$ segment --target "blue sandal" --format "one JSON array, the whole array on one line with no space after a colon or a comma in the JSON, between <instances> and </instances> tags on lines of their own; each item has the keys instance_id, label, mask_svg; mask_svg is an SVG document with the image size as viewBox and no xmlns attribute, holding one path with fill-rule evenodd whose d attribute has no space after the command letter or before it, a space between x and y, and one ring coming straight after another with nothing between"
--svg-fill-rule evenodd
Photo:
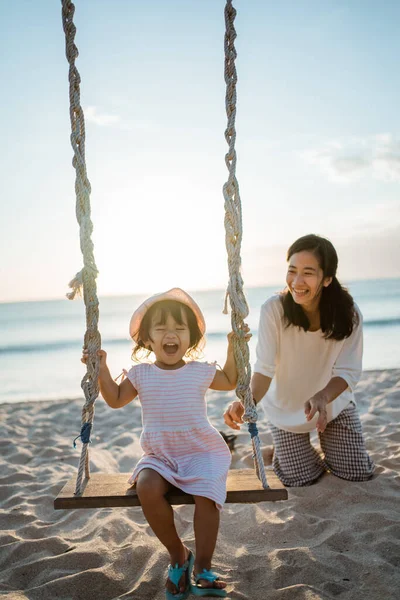
<instances>
[{"instance_id":1,"label":"blue sandal","mask_svg":"<svg viewBox=\"0 0 400 600\"><path fill-rule=\"evenodd\" d=\"M205 580L211 582L217 581L219 578L213 571L209 570L203 569L203 571L194 576L195 581L195 585L192 585L191 588L192 593L197 596L203 596L226 597L228 592L223 588L207 587L202 587L197 584L201 580Z\"/></svg>"},{"instance_id":2,"label":"blue sandal","mask_svg":"<svg viewBox=\"0 0 400 600\"><path fill-rule=\"evenodd\" d=\"M174 568L171 564L168 567L168 578L178 589L178 585L181 578L184 573L187 572L187 585L185 591L174 594L168 590L166 590L166 600L185 600L189 595L191 588L190 582L193 568L194 564L194 556L192 552L190 552L187 559L184 564L180 568L177 562Z\"/></svg>"}]
</instances>

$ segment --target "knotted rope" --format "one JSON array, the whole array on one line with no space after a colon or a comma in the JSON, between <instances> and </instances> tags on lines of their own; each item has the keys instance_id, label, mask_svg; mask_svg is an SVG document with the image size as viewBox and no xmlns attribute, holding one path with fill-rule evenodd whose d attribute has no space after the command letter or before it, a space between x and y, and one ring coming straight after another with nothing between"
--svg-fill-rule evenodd
<instances>
[{"instance_id":1,"label":"knotted rope","mask_svg":"<svg viewBox=\"0 0 400 600\"><path fill-rule=\"evenodd\" d=\"M243 420L249 423L249 430L252 440L254 461L257 474L262 483L264 488L268 488L256 423L257 419L257 413L250 389L251 369L249 359L248 343L244 340L243 323L249 312L246 299L243 291L243 281L240 271L241 267L242 213L238 181L236 177L236 165L237 159L235 147L236 135L235 123L236 115L236 92L237 74L235 66L235 60L237 55L234 43L237 36L234 26L236 11L232 4L232 0L227 0L225 8L225 23L226 29L224 45L225 51L225 70L227 127L225 131L225 138L229 147L224 159L229 172L228 180L223 187L223 193L225 201L225 239L228 258L229 282L226 293L224 313L228 313L227 306L228 296L230 300L232 329L235 333L234 340L234 351L235 359L238 369L238 381L236 392L245 409Z\"/></svg>"},{"instance_id":2,"label":"knotted rope","mask_svg":"<svg viewBox=\"0 0 400 600\"><path fill-rule=\"evenodd\" d=\"M83 257L83 268L69 284L73 291L66 295L71 299L83 289L83 294L86 310L86 332L84 338L84 347L88 349L89 357L87 364L87 371L82 380L81 384L85 397L85 403L82 412L82 425L80 437L83 443L76 484L75 494L80 495L84 468L86 478L90 477L89 464L89 453L88 448L94 415L94 403L99 393L98 377L99 373L99 361L97 353L101 346L101 340L98 325L99 314L96 281L98 273L93 254L94 247L91 238L93 227L91 219L90 199L91 187L87 175L85 159L85 125L83 112L80 102L80 75L75 65L75 61L79 53L74 41L76 30L73 20L75 5L69 0L61 0L62 8L62 20L66 43L66 54L69 65L69 92L70 102L71 142L74 153L72 164L76 172L75 184L76 200L76 215L80 228L80 245Z\"/></svg>"},{"instance_id":3,"label":"knotted rope","mask_svg":"<svg viewBox=\"0 0 400 600\"><path fill-rule=\"evenodd\" d=\"M75 7L71 0L61 0L62 8L62 19L66 42L66 55L70 66L69 71L70 116L71 124L71 143L74 153L72 164L75 169L76 214L80 229L80 245L83 257L84 267L69 284L73 291L67 295L72 300L82 287L86 311L86 332L84 338L84 345L88 350L87 372L80 383L85 396L85 402L82 412L82 421L80 437L83 443L77 478L75 494L80 494L84 468L86 478L90 477L88 448L94 415L94 403L99 393L98 379L99 363L97 352L102 345L98 326L99 315L96 280L98 273L94 258L91 236L93 229L91 218L90 201L91 186L87 176L85 157L85 125L83 112L80 102L80 76L74 62L78 55L78 50L74 42L76 28L73 22ZM229 173L228 181L224 184L226 245L228 256L229 282L227 291L225 312L227 312L227 301L229 296L231 311L232 328L235 333L234 344L234 352L239 375L236 392L245 407L244 420L248 422L253 446L256 470L264 488L268 488L256 425L257 414L250 390L251 371L248 346L244 339L243 322L248 314L248 307L243 291L243 281L240 273L241 261L242 220L241 205L238 182L236 176L235 126L236 110L236 89L237 77L235 65L236 53L234 42L236 38L234 23L236 12L232 5L232 0L227 0L225 10L225 60L226 110L228 121L225 137L229 147L225 160Z\"/></svg>"}]
</instances>

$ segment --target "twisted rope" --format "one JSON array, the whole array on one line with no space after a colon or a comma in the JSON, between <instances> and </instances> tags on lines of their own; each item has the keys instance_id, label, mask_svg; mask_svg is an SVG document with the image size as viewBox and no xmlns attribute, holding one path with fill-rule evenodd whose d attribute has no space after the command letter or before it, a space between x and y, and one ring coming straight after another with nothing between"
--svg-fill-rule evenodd
<instances>
[{"instance_id":1,"label":"twisted rope","mask_svg":"<svg viewBox=\"0 0 400 600\"><path fill-rule=\"evenodd\" d=\"M226 96L225 100L227 119L227 127L225 131L225 138L229 147L225 157L225 161L229 174L227 182L223 185L223 192L225 203L225 240L228 258L229 281L226 294L224 313L228 313L227 308L228 297L230 302L232 329L236 335L234 337L234 351L235 359L238 369L238 381L236 392L245 409L243 420L249 423L249 430L251 434L256 472L262 483L264 488L269 487L267 483L256 423L257 419L257 413L250 389L251 369L249 359L248 343L244 340L243 323L249 312L247 303L243 290L243 282L241 272L242 212L238 181L236 177L236 165L237 159L235 147L236 135L235 123L236 117L236 92L237 74L235 66L235 60L237 55L234 43L237 36L234 26L236 11L232 4L232 0L227 0L225 8L225 21L226 31L224 40Z\"/></svg>"},{"instance_id":2,"label":"twisted rope","mask_svg":"<svg viewBox=\"0 0 400 600\"><path fill-rule=\"evenodd\" d=\"M69 0L61 0L62 8L62 20L66 43L66 55L69 65L69 96L70 100L71 142L74 154L72 162L76 172L75 184L76 200L76 215L80 228L80 246L83 257L83 268L69 284L73 291L66 295L70 300L83 289L83 294L86 310L86 332L84 338L84 347L88 349L89 357L87 364L87 371L81 382L81 386L85 396L85 403L82 410L81 437L83 443L76 484L75 494L80 495L84 469L86 478L90 477L89 464L89 452L88 448L94 415L94 403L99 393L98 377L99 373L99 363L97 352L101 346L101 341L98 325L99 314L96 281L98 273L93 254L94 248L91 236L93 229L91 218L90 199L91 187L87 175L85 159L85 124L83 111L80 102L80 75L75 65L75 61L79 53L74 41L76 30L73 20L75 5Z\"/></svg>"}]
</instances>

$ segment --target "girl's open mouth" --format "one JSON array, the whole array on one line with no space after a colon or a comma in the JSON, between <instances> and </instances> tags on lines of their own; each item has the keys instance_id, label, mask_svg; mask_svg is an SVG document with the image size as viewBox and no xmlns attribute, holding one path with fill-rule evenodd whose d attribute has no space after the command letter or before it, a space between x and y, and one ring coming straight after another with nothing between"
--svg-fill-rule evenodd
<instances>
[{"instance_id":1,"label":"girl's open mouth","mask_svg":"<svg viewBox=\"0 0 400 600\"><path fill-rule=\"evenodd\" d=\"M178 345L176 344L164 344L163 347L164 352L168 355L173 355L177 352L178 348Z\"/></svg>"}]
</instances>

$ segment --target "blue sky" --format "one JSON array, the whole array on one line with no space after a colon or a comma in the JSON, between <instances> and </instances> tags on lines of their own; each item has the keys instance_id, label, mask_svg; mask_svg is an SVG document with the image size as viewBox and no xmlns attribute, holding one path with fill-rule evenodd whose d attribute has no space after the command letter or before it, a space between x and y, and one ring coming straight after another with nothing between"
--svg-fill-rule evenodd
<instances>
[{"instance_id":1,"label":"blue sky","mask_svg":"<svg viewBox=\"0 0 400 600\"><path fill-rule=\"evenodd\" d=\"M393 1L287 1L237 0L238 101L237 124L238 176L243 207L243 274L246 285L282 283L285 271L285 250L294 239L312 231L329 237L338 249L343 280L400 276L400 123L398 78L400 3ZM80 55L76 63L82 78L81 99L86 115L86 148L88 175L92 185L92 211L99 294L156 292L176 285L192 290L225 286L227 278L222 187L227 175L224 159L226 150L223 66L224 4L223 0L76 1L75 21ZM0 2L2 106L0 117L3 143L0 150L2 192L0 301L63 297L69 280L82 267L76 218L68 104L68 71L61 20L61 4L55 0Z\"/></svg>"}]
</instances>

